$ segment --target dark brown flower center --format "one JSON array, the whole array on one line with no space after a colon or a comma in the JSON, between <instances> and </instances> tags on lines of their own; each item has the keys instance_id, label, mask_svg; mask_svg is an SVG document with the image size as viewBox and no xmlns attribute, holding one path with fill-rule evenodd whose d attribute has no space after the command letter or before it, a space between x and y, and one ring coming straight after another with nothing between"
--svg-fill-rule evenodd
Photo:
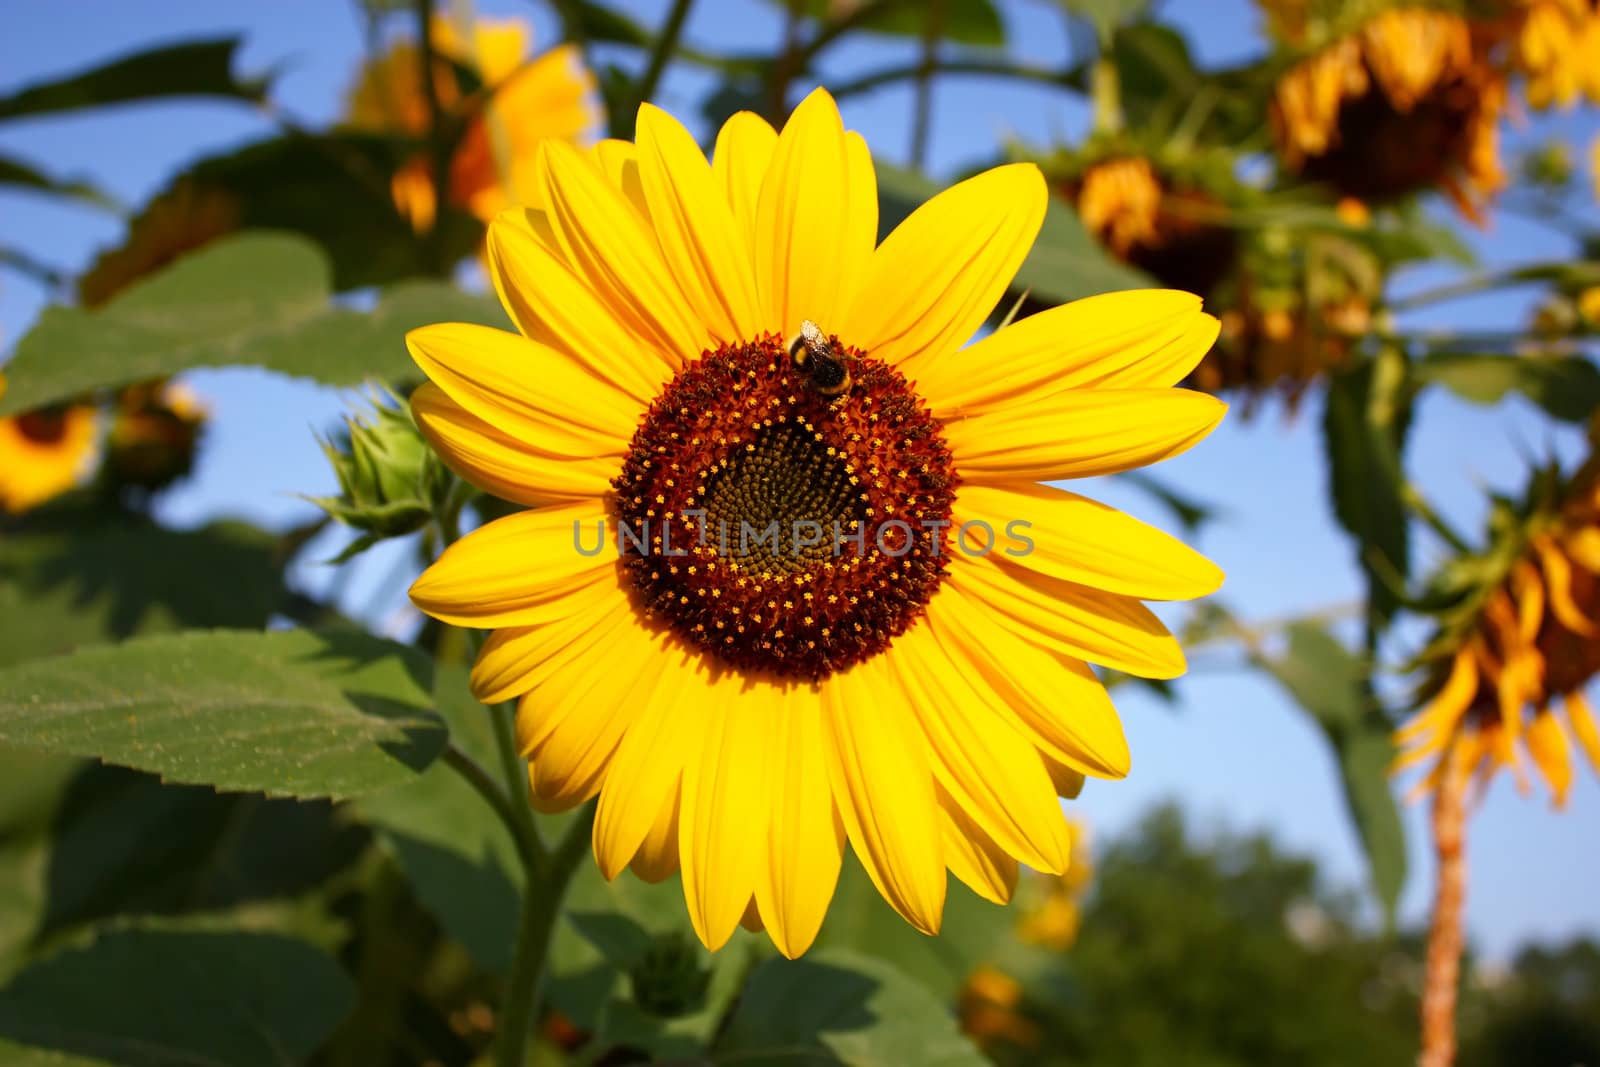
<instances>
[{"instance_id":1,"label":"dark brown flower center","mask_svg":"<svg viewBox=\"0 0 1600 1067\"><path fill-rule=\"evenodd\" d=\"M847 383L818 380L776 335L707 353L681 371L644 416L616 480L616 539L645 608L691 642L739 669L817 680L880 652L918 618L944 575L956 474L942 428L900 373L862 353L834 345Z\"/></svg>"},{"instance_id":2,"label":"dark brown flower center","mask_svg":"<svg viewBox=\"0 0 1600 1067\"><path fill-rule=\"evenodd\" d=\"M1300 170L1309 180L1327 183L1341 194L1372 203L1383 203L1442 186L1467 165L1479 130L1482 89L1460 75L1434 87L1408 111L1399 110L1375 81L1366 93L1341 105L1335 142L1325 153L1307 158Z\"/></svg>"},{"instance_id":3,"label":"dark brown flower center","mask_svg":"<svg viewBox=\"0 0 1600 1067\"><path fill-rule=\"evenodd\" d=\"M39 445L55 445L63 441L67 432L65 408L52 408L26 413L17 417L16 425L22 436Z\"/></svg>"}]
</instances>

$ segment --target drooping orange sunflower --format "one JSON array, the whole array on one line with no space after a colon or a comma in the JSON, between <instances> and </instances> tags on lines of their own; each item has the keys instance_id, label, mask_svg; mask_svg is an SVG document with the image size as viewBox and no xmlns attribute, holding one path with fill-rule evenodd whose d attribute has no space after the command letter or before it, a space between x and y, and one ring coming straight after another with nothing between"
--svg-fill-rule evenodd
<instances>
[{"instance_id":1,"label":"drooping orange sunflower","mask_svg":"<svg viewBox=\"0 0 1600 1067\"><path fill-rule=\"evenodd\" d=\"M1524 77L1527 102L1535 109L1572 106L1581 95L1600 103L1600 7L1592 0L1524 0L1513 10L1511 31L1513 64Z\"/></svg>"},{"instance_id":2,"label":"drooping orange sunflower","mask_svg":"<svg viewBox=\"0 0 1600 1067\"><path fill-rule=\"evenodd\" d=\"M93 408L85 405L73 405L31 412L0 419L0 511L16 514L29 510L73 488L87 472L95 452L96 414ZM0 398L5 394L5 378L0 375Z\"/></svg>"},{"instance_id":3,"label":"drooping orange sunflower","mask_svg":"<svg viewBox=\"0 0 1600 1067\"><path fill-rule=\"evenodd\" d=\"M1487 201L1505 183L1498 150L1498 124L1506 98L1505 74L1489 55L1500 35L1493 26L1477 24L1457 12L1407 4L1386 5L1378 14L1348 27L1346 16L1368 10L1356 5L1322 5L1338 9L1338 17L1287 20L1279 9L1303 7L1285 0L1259 0L1286 43L1311 50L1279 80L1270 111L1274 136L1287 167L1348 197L1371 203L1384 203L1436 188L1447 192L1466 215L1478 220Z\"/></svg>"},{"instance_id":4,"label":"drooping orange sunflower","mask_svg":"<svg viewBox=\"0 0 1600 1067\"><path fill-rule=\"evenodd\" d=\"M847 839L884 897L920 931L938 931L948 870L989 900L1007 900L1021 864L1059 874L1068 864L1071 837L1059 802L1088 776L1122 777L1130 760L1117 715L1088 662L1164 679L1185 669L1181 648L1140 599L1190 599L1218 588L1220 570L1176 539L1088 499L1037 483L1127 470L1185 451L1218 424L1225 404L1175 387L1213 344L1218 326L1193 295L1166 290L1107 294L1033 315L962 349L997 305L1041 225L1048 190L1035 165L1004 166L958 184L920 207L878 246L876 178L865 140L844 128L832 97L817 89L778 132L747 112L723 126L710 165L682 125L649 104L638 112L638 143L603 142L589 155L550 141L538 159L543 209L506 212L489 229L490 272L521 335L456 323L414 330L408 346L430 380L412 396L417 423L448 464L485 491L532 508L485 525L446 550L410 589L417 607L446 623L493 630L472 671L473 690L485 703L518 698L517 733L537 808L564 810L599 795L592 845L602 873L662 879L681 867L688 913L701 940L716 949L742 920L792 958L813 942L831 897Z\"/></svg>"},{"instance_id":5,"label":"drooping orange sunflower","mask_svg":"<svg viewBox=\"0 0 1600 1067\"><path fill-rule=\"evenodd\" d=\"M442 109L466 119L467 125L449 165L450 201L486 222L508 206L530 202L535 186L535 163L540 142L549 137L587 145L602 119L593 78L575 46L561 45L530 59L531 31L523 20L478 20L469 36L459 34L452 19L436 15L431 25L432 42L439 58L434 71L435 93ZM402 41L363 69L347 100L347 121L355 128L424 136L430 123L417 44ZM397 172L391 186L396 205L420 232L431 228L438 209L429 162L420 155ZM483 82L483 94L468 96L452 64L471 70Z\"/></svg>"},{"instance_id":6,"label":"drooping orange sunflower","mask_svg":"<svg viewBox=\"0 0 1600 1067\"><path fill-rule=\"evenodd\" d=\"M1595 455L1569 480L1552 490L1548 473L1534 483L1541 499L1520 522L1503 515L1497 525L1502 532L1497 543L1463 570L1491 575L1441 627L1440 636L1432 643L1425 706L1396 736L1405 749L1396 769L1432 760L1430 770L1418 786L1420 793L1438 788L1445 774L1474 774L1483 785L1502 767L1510 768L1523 788L1522 755L1524 748L1550 789L1556 806L1563 805L1573 779L1573 740L1600 774L1600 727L1583 691L1600 672L1600 455Z\"/></svg>"}]
</instances>

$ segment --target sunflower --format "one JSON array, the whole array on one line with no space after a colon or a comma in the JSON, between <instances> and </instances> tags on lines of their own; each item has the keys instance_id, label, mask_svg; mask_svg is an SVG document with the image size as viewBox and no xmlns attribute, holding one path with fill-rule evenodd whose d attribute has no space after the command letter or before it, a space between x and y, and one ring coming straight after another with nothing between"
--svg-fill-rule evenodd
<instances>
[{"instance_id":1,"label":"sunflower","mask_svg":"<svg viewBox=\"0 0 1600 1067\"><path fill-rule=\"evenodd\" d=\"M584 67L576 46L562 45L529 59L531 31L523 20L478 20L469 39L458 32L452 19L435 15L430 32L439 61L434 69L435 93L442 109L467 123L451 159L448 177L451 203L486 221L509 205L531 202L536 190L535 162L539 143L548 137L585 145L602 119L596 99L594 76ZM347 98L346 122L355 128L425 137L430 127L417 44L404 40L365 66ZM438 209L429 160L418 155L401 167L392 178L391 191L397 207L419 232L431 229ZM459 66L481 80L484 95L471 95L456 71Z\"/></svg>"},{"instance_id":2,"label":"sunflower","mask_svg":"<svg viewBox=\"0 0 1600 1067\"><path fill-rule=\"evenodd\" d=\"M106 444L105 472L116 484L151 491L166 487L191 471L200 436L208 414L205 406L189 387L163 379L124 388L115 399Z\"/></svg>"},{"instance_id":3,"label":"sunflower","mask_svg":"<svg viewBox=\"0 0 1600 1067\"><path fill-rule=\"evenodd\" d=\"M1479 219L1485 202L1505 183L1499 160L1497 124L1505 102L1505 78L1490 56L1496 34L1455 12L1421 7L1391 7L1341 33L1339 21L1291 21L1286 32L1282 18L1274 23L1290 42L1316 42L1315 49L1289 69L1275 88L1271 112L1272 131L1280 153L1291 170L1368 203L1384 203L1434 188L1444 189L1468 217ZM1270 13L1283 5L1263 0Z\"/></svg>"},{"instance_id":4,"label":"sunflower","mask_svg":"<svg viewBox=\"0 0 1600 1067\"><path fill-rule=\"evenodd\" d=\"M1515 10L1511 30L1513 63L1525 79L1525 93L1529 105L1536 109L1571 107L1581 95L1600 103L1600 10L1592 0L1527 0Z\"/></svg>"},{"instance_id":5,"label":"sunflower","mask_svg":"<svg viewBox=\"0 0 1600 1067\"><path fill-rule=\"evenodd\" d=\"M998 968L985 964L975 969L967 978L958 995L957 1014L962 1031L987 1050L1006 1045L1037 1051L1041 1038L1040 1026L1025 1015L1024 992L1019 982Z\"/></svg>"},{"instance_id":6,"label":"sunflower","mask_svg":"<svg viewBox=\"0 0 1600 1067\"><path fill-rule=\"evenodd\" d=\"M1037 875L1033 880L1033 894L1023 900L1017 923L1017 937L1022 942L1064 953L1075 942L1080 925L1082 902L1088 890L1093 873L1086 826L1074 823L1073 827L1072 848L1067 871L1057 876Z\"/></svg>"},{"instance_id":7,"label":"sunflower","mask_svg":"<svg viewBox=\"0 0 1600 1067\"><path fill-rule=\"evenodd\" d=\"M544 209L501 214L487 237L492 278L522 336L464 323L422 327L407 340L429 380L411 398L419 427L449 465L486 492L534 508L489 523L448 548L409 590L419 609L449 624L492 629L471 674L480 700L518 699L517 734L537 809L564 810L599 795L592 844L602 874L662 879L680 868L691 924L713 950L740 924L765 929L786 956L803 953L821 925L848 839L880 893L920 931L939 930L948 870L987 899L1008 899L1021 863L1056 874L1067 868L1071 837L1059 803L1087 775L1116 778L1128 772L1128 747L1105 690L1085 661L1163 679L1184 671L1181 648L1140 599L1192 598L1218 588L1220 570L1177 540L1087 499L1037 482L1127 470L1185 451L1218 424L1226 405L1173 387L1212 345L1218 327L1193 295L1164 290L1109 294L1038 313L960 350L996 306L1042 224L1048 189L1037 166L1005 165L958 184L920 207L877 247L877 183L865 140L844 128L832 97L815 90L779 132L747 112L722 127L710 166L683 126L652 105L639 109L637 145L607 140L586 155L559 141L546 142L537 167Z\"/></svg>"},{"instance_id":8,"label":"sunflower","mask_svg":"<svg viewBox=\"0 0 1600 1067\"><path fill-rule=\"evenodd\" d=\"M1228 210L1220 198L1203 184L1171 173L1144 155L1118 155L1092 162L1063 183L1063 191L1086 228L1113 254L1168 286L1207 295L1233 266L1237 253L1236 233L1223 222Z\"/></svg>"},{"instance_id":9,"label":"sunflower","mask_svg":"<svg viewBox=\"0 0 1600 1067\"><path fill-rule=\"evenodd\" d=\"M73 488L91 465L95 447L96 414L92 406L72 405L35 411L0 419L0 511L16 514L33 508ZM4 395L4 379L0 376L0 396Z\"/></svg>"},{"instance_id":10,"label":"sunflower","mask_svg":"<svg viewBox=\"0 0 1600 1067\"><path fill-rule=\"evenodd\" d=\"M1582 690L1600 671L1600 457L1597 453L1563 486L1551 491L1549 476L1535 480L1535 498L1542 501L1524 521L1512 521L1502 503L1497 523L1503 534L1488 553L1457 568L1457 573L1488 573L1445 623L1430 647L1425 706L1396 736L1405 750L1396 769L1433 761L1417 792L1436 790L1447 773L1477 774L1481 787L1502 767L1511 767L1520 788L1527 786L1520 759L1524 748L1548 786L1558 807L1563 805L1573 777L1572 738L1600 774L1600 728Z\"/></svg>"},{"instance_id":11,"label":"sunflower","mask_svg":"<svg viewBox=\"0 0 1600 1067\"><path fill-rule=\"evenodd\" d=\"M1213 392L1226 391L1242 393L1247 415L1261 397L1280 394L1291 406L1323 375L1345 364L1370 326L1370 310L1382 287L1381 265L1365 246L1345 235L1268 226L1247 234L1237 268L1216 293L1223 306L1220 343L1207 355L1190 379L1195 387Z\"/></svg>"}]
</instances>

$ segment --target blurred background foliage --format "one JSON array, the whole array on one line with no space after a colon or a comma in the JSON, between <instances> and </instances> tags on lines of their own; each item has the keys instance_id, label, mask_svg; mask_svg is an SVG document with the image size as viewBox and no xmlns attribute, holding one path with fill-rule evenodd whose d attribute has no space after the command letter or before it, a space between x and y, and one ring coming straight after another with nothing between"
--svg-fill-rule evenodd
<instances>
[{"instance_id":1,"label":"blurred background foliage","mask_svg":"<svg viewBox=\"0 0 1600 1067\"><path fill-rule=\"evenodd\" d=\"M1347 603L1297 619L1242 620L1216 599L1179 619L1190 648L1272 678L1326 737L1370 877L1358 894L1264 838L1191 826L1172 808L1082 854L1066 879L1026 879L1007 910L953 887L943 937L930 941L898 922L850 863L814 953L790 964L744 933L712 958L691 937L676 884L606 883L584 862L558 924L534 1057L538 1063L787 1057L856 1063L1403 1063L1416 1057L1428 933L1395 923L1408 852L1391 779L1397 759L1426 766L1408 781L1450 817L1502 766L1563 802L1582 760L1600 765L1600 736L1585 697L1600 663L1600 500L1594 467L1529 456L1525 491L1491 500L1481 538L1454 529L1406 463L1424 395L1441 390L1482 405L1518 396L1552 426L1600 434L1600 235L1592 208L1600 147L1551 139L1513 156L1501 135L1531 114L1600 102L1600 14L1585 0L1262 0L1260 48L1237 65L1202 67L1162 6L1133 0L1027 0L1057 9L1065 46L1055 65L1017 59L1001 0L770 0L782 38L715 53L685 41L688 0L661 4L654 20L592 0L552 0L559 43L534 42L526 19L476 18L469 2L359 4L367 51L331 124L306 129L274 101L275 69L242 71L234 37L173 42L17 88L0 98L0 123L41 121L155 100L208 98L268 116L272 135L184 164L149 201L133 206L44 162L0 155L0 185L124 219L124 236L79 272L58 268L53 248L0 245L5 283L37 286L53 298L0 371L0 1059L21 1063L470 1063L484 1060L499 1025L525 877L516 842L441 752L495 765L489 720L465 692L462 635L430 626L401 643L342 611L341 588L302 589L288 576L344 522L344 556L401 536L409 574L456 528L508 509L432 463L393 395L380 394L323 442L341 490L301 525L274 531L234 520L178 529L153 506L205 450L210 413L181 377L195 368L249 366L342 388L377 380L402 395L415 381L402 334L440 319L507 325L480 269L484 225L500 208L538 197L530 179L541 141L631 137L634 110L678 67L702 74L704 121L749 108L779 124L843 41L911 45L828 86L842 102L892 84L911 87L906 155L878 165L884 232L942 184L927 172L935 83L971 76L1040 86L1089 103L1088 133L1044 143L997 135L985 162L1037 161L1054 193L1042 233L996 319L1104 291L1159 283L1204 294L1224 333L1189 385L1229 397L1241 418L1294 418L1308 396L1319 396L1328 500L1364 582ZM1600 1062L1600 948L1582 940L1461 972L1458 1058L1465 1064ZM1569 251L1546 261L1480 264L1474 236L1500 213L1539 219L1561 233ZM1418 326L1418 311L1513 287L1537 293L1533 316L1489 330ZM1148 475L1126 479L1192 530L1227 508ZM226 715L221 728L183 714L198 703ZM50 694L51 717L18 694ZM1441 902L1454 870L1441 847ZM1396 285L1423 270L1437 285Z\"/></svg>"}]
</instances>

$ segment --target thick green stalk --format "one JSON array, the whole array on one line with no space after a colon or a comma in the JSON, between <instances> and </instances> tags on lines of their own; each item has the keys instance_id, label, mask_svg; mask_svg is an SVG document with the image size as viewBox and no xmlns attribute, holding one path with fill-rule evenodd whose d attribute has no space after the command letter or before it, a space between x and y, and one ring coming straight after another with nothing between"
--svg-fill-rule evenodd
<instances>
[{"instance_id":1,"label":"thick green stalk","mask_svg":"<svg viewBox=\"0 0 1600 1067\"><path fill-rule=\"evenodd\" d=\"M528 867L516 951L500 1017L495 1050L496 1067L525 1067L527 1042L537 1015L542 993L545 963L568 882L588 849L594 813L592 802L581 811L546 862Z\"/></svg>"}]
</instances>

